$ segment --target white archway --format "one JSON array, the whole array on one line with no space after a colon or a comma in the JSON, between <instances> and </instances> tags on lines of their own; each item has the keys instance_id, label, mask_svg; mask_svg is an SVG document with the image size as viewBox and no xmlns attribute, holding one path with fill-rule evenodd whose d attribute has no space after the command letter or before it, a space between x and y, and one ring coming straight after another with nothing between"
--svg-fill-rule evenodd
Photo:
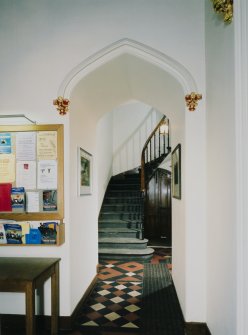
<instances>
[{"instance_id":1,"label":"white archway","mask_svg":"<svg viewBox=\"0 0 248 335\"><path fill-rule=\"evenodd\" d=\"M81 146L94 155L97 166L103 170L103 162L107 160L107 155L100 157L106 147L110 148L106 142L99 151L96 144L96 126L101 117L128 100L135 99L155 108L173 120L173 128L172 148L178 143L182 143L182 188L183 196L180 201L174 200L174 233L174 262L173 275L179 298L186 320L204 321L205 315L205 271L205 235L205 115L201 112L202 103L196 113L188 113L184 101L184 95L193 91L197 91L197 86L193 77L185 67L169 57L151 48L128 39L123 39L103 49L82 62L68 74L60 86L58 94L71 100L70 127L70 166L73 172L76 166L76 147ZM70 177L71 191L71 219L74 224L71 228L72 239L77 242L72 247L72 254L83 253L83 245L79 237L86 236L86 231L78 219L87 220L91 228L91 243L97 243L97 232L98 194L94 193L91 198L83 199L76 198L76 176L72 173ZM103 191L109 180L100 177L100 182L95 186ZM105 138L110 135L106 131L101 137L101 142ZM79 269L75 267L72 272L77 273ZM197 286L194 279L197 272ZM98 250L94 250L94 258ZM83 241L87 244L88 240ZM190 258L190 267L188 262Z\"/></svg>"},{"instance_id":2,"label":"white archway","mask_svg":"<svg viewBox=\"0 0 248 335\"><path fill-rule=\"evenodd\" d=\"M87 58L72 70L65 78L59 88L58 92L58 96L62 96L69 99L73 89L83 77L107 62L123 54L128 54L133 55L147 61L152 64L156 65L173 76L181 85L185 94L192 92L197 92L197 86L194 79L188 70L181 64L163 53L156 50L143 44L130 39L124 38L104 48Z\"/></svg>"}]
</instances>

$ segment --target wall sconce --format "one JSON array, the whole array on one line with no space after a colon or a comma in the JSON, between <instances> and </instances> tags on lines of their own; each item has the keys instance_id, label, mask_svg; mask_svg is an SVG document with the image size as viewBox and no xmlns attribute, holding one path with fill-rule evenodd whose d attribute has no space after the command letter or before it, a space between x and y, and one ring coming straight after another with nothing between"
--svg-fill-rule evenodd
<instances>
[{"instance_id":1,"label":"wall sconce","mask_svg":"<svg viewBox=\"0 0 248 335\"><path fill-rule=\"evenodd\" d=\"M60 115L67 115L65 114L69 111L69 107L70 101L67 99L62 98L64 97L59 96L57 99L53 100L53 105L55 105Z\"/></svg>"},{"instance_id":2,"label":"wall sconce","mask_svg":"<svg viewBox=\"0 0 248 335\"><path fill-rule=\"evenodd\" d=\"M198 94L194 92L192 92L192 93L185 96L185 98L186 104L190 112L191 111L195 111L196 108L198 104L198 100L201 100L202 99L202 95L200 94Z\"/></svg>"},{"instance_id":3,"label":"wall sconce","mask_svg":"<svg viewBox=\"0 0 248 335\"><path fill-rule=\"evenodd\" d=\"M232 22L233 14L233 0L212 0L214 9L216 13L224 15L223 16L224 22L230 23Z\"/></svg>"},{"instance_id":4,"label":"wall sconce","mask_svg":"<svg viewBox=\"0 0 248 335\"><path fill-rule=\"evenodd\" d=\"M159 129L159 133L162 135L168 134L169 132L169 125L166 120L160 125Z\"/></svg>"}]
</instances>

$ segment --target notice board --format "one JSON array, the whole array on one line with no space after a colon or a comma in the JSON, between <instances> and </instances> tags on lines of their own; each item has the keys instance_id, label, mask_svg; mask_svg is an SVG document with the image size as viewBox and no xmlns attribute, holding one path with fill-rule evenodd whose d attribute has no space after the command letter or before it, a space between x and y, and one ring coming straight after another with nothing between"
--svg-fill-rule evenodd
<instances>
[{"instance_id":1,"label":"notice board","mask_svg":"<svg viewBox=\"0 0 248 335\"><path fill-rule=\"evenodd\" d=\"M20 221L53 220L62 220L64 217L64 180L63 129L63 125L59 124L51 124L48 125L0 126L0 219Z\"/></svg>"}]
</instances>

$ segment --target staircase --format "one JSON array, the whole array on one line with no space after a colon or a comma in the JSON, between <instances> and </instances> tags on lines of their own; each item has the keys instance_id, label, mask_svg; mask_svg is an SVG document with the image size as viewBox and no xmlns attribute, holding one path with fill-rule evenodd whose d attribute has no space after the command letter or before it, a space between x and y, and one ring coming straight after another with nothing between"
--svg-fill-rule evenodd
<instances>
[{"instance_id":1,"label":"staircase","mask_svg":"<svg viewBox=\"0 0 248 335\"><path fill-rule=\"evenodd\" d=\"M126 261L135 260L141 262L149 262L153 255L154 249L147 247L148 240L144 238L144 228L146 193L146 186L160 164L169 153L171 149L169 143L169 121L164 115L147 140L142 151L141 160L141 167L118 175L111 178L103 202L98 221L99 225L98 229L99 233L99 263L103 260L122 260Z\"/></svg>"},{"instance_id":2,"label":"staircase","mask_svg":"<svg viewBox=\"0 0 248 335\"><path fill-rule=\"evenodd\" d=\"M140 175L138 170L132 170L134 171L124 173L111 178L110 182L107 189L99 217L99 261L108 259L115 260L123 260L128 261L133 260L143 262L149 262L152 257L154 250L147 247L148 239L140 239L141 233L141 227L143 211L143 202L140 190Z\"/></svg>"}]
</instances>

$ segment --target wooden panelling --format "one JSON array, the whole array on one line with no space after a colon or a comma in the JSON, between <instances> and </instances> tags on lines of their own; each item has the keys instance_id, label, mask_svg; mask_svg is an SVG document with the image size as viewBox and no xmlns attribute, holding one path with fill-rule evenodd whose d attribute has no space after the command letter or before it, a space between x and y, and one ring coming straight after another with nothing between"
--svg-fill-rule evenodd
<instances>
[{"instance_id":1,"label":"wooden panelling","mask_svg":"<svg viewBox=\"0 0 248 335\"><path fill-rule=\"evenodd\" d=\"M171 175L169 171L162 169L158 169L150 181L147 188L147 200L146 204L145 217L145 236L148 238L157 238L166 237L166 241L171 241Z\"/></svg>"}]
</instances>

